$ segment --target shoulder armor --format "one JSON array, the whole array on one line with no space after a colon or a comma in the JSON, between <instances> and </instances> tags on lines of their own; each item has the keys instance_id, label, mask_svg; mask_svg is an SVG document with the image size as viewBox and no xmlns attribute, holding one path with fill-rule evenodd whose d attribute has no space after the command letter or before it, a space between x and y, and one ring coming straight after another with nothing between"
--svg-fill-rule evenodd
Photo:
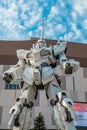
<instances>
[{"instance_id":1,"label":"shoulder armor","mask_svg":"<svg viewBox=\"0 0 87 130\"><path fill-rule=\"evenodd\" d=\"M16 51L17 53L18 60L19 59L26 59L26 55L28 52L28 50L20 49Z\"/></svg>"},{"instance_id":2,"label":"shoulder armor","mask_svg":"<svg viewBox=\"0 0 87 130\"><path fill-rule=\"evenodd\" d=\"M51 46L48 48L44 48L46 49L41 50L40 55L43 56L47 56L51 55L52 46L51 48Z\"/></svg>"},{"instance_id":3,"label":"shoulder armor","mask_svg":"<svg viewBox=\"0 0 87 130\"><path fill-rule=\"evenodd\" d=\"M54 56L58 56L56 55L63 53L65 51L67 44L67 42L62 42L60 41L54 46L53 47Z\"/></svg>"}]
</instances>

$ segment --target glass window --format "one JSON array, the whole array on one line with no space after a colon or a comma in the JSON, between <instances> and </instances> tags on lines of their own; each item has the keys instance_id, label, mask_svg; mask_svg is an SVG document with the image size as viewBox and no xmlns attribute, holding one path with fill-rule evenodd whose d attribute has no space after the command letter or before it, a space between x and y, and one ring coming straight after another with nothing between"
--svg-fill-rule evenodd
<instances>
[{"instance_id":1,"label":"glass window","mask_svg":"<svg viewBox=\"0 0 87 130\"><path fill-rule=\"evenodd\" d=\"M5 89L10 89L14 90L15 89L19 89L19 82L17 81L14 82L9 84L6 83L5 85Z\"/></svg>"}]
</instances>

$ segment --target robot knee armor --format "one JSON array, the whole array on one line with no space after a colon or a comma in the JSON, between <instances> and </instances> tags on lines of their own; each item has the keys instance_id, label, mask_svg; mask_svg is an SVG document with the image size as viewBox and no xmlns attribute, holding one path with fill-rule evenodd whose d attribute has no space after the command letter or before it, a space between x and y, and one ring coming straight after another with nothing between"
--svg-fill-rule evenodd
<instances>
[{"instance_id":1,"label":"robot knee armor","mask_svg":"<svg viewBox=\"0 0 87 130\"><path fill-rule=\"evenodd\" d=\"M28 105L30 109L31 108L33 107L33 102L30 101Z\"/></svg>"},{"instance_id":2,"label":"robot knee armor","mask_svg":"<svg viewBox=\"0 0 87 130\"><path fill-rule=\"evenodd\" d=\"M23 106L28 108L32 108L33 106L33 102L31 100L29 103L25 102Z\"/></svg>"},{"instance_id":3,"label":"robot knee armor","mask_svg":"<svg viewBox=\"0 0 87 130\"><path fill-rule=\"evenodd\" d=\"M58 92L56 96L57 96L58 101L65 107L67 108L68 107L73 105L73 101L69 98L68 97L65 92Z\"/></svg>"},{"instance_id":4,"label":"robot knee armor","mask_svg":"<svg viewBox=\"0 0 87 130\"><path fill-rule=\"evenodd\" d=\"M67 97L66 93L61 91L62 92L58 92L56 96L58 101L59 102L63 102L61 101L65 98L67 98Z\"/></svg>"},{"instance_id":5,"label":"robot knee armor","mask_svg":"<svg viewBox=\"0 0 87 130\"><path fill-rule=\"evenodd\" d=\"M23 97L21 96L17 98L16 99L15 104L19 106L19 105L23 106L23 105L26 101L27 100Z\"/></svg>"},{"instance_id":6,"label":"robot knee armor","mask_svg":"<svg viewBox=\"0 0 87 130\"><path fill-rule=\"evenodd\" d=\"M57 95L58 100L61 105L65 108L66 116L66 121L71 122L74 118L75 120L75 114L72 108L73 102L70 98L68 98L65 92L59 92Z\"/></svg>"}]
</instances>

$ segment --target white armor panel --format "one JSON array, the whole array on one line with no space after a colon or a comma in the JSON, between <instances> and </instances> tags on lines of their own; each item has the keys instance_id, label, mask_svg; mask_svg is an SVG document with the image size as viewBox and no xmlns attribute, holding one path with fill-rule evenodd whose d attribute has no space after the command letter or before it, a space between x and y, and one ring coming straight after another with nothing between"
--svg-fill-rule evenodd
<instances>
[{"instance_id":1,"label":"white armor panel","mask_svg":"<svg viewBox=\"0 0 87 130\"><path fill-rule=\"evenodd\" d=\"M16 64L15 66L13 66L8 70L4 72L2 76L4 77L5 72L6 73L13 76L11 77L13 78L12 81L15 81L16 79L20 79L21 75L22 77L23 71L23 70L21 66L19 68Z\"/></svg>"},{"instance_id":2,"label":"white armor panel","mask_svg":"<svg viewBox=\"0 0 87 130\"><path fill-rule=\"evenodd\" d=\"M54 77L53 72L54 74L54 69L51 69L51 67L44 67L42 70L42 81L44 85L52 81L53 77Z\"/></svg>"},{"instance_id":3,"label":"white armor panel","mask_svg":"<svg viewBox=\"0 0 87 130\"><path fill-rule=\"evenodd\" d=\"M60 42L53 47L54 52L54 56L58 55L62 53L64 53L64 52L66 48L66 42Z\"/></svg>"},{"instance_id":4,"label":"white armor panel","mask_svg":"<svg viewBox=\"0 0 87 130\"><path fill-rule=\"evenodd\" d=\"M33 75L34 77L34 81L36 85L40 85L41 83L41 73L39 68L35 68L34 71Z\"/></svg>"},{"instance_id":5,"label":"white armor panel","mask_svg":"<svg viewBox=\"0 0 87 130\"><path fill-rule=\"evenodd\" d=\"M32 86L33 84L33 68L31 67L27 67L24 72L22 77L25 82Z\"/></svg>"},{"instance_id":6,"label":"white armor panel","mask_svg":"<svg viewBox=\"0 0 87 130\"><path fill-rule=\"evenodd\" d=\"M71 66L72 68L72 73L77 71L77 69L78 71L80 67L80 63L79 62L74 60L75 59L70 59L63 62L63 61L60 62L60 66L64 73L65 73L65 70L68 62L70 68Z\"/></svg>"},{"instance_id":7,"label":"white armor panel","mask_svg":"<svg viewBox=\"0 0 87 130\"><path fill-rule=\"evenodd\" d=\"M19 117L19 121L21 128L20 126L20 130L23 130L21 129L25 130L29 130L29 129L31 125L32 119L31 114L31 110L26 107L24 107Z\"/></svg>"},{"instance_id":8,"label":"white armor panel","mask_svg":"<svg viewBox=\"0 0 87 130\"><path fill-rule=\"evenodd\" d=\"M16 51L17 53L18 60L19 59L26 59L26 55L29 51L28 50L20 49Z\"/></svg>"},{"instance_id":9,"label":"white armor panel","mask_svg":"<svg viewBox=\"0 0 87 130\"><path fill-rule=\"evenodd\" d=\"M76 119L76 115L72 107L74 103L70 98L68 98L65 92L58 92L57 95L59 99L59 102L64 106L62 107L67 108L71 115L71 118L75 120ZM64 93L64 94L63 95L63 93Z\"/></svg>"},{"instance_id":10,"label":"white armor panel","mask_svg":"<svg viewBox=\"0 0 87 130\"><path fill-rule=\"evenodd\" d=\"M48 63L49 65L50 63L49 58L53 59L51 58L53 58L52 51L52 47L51 46L47 48L43 47L44 48L37 48L39 49L35 48L31 49L31 52L27 53L26 57L27 55L26 60L27 61L33 66L38 67L44 62Z\"/></svg>"}]
</instances>

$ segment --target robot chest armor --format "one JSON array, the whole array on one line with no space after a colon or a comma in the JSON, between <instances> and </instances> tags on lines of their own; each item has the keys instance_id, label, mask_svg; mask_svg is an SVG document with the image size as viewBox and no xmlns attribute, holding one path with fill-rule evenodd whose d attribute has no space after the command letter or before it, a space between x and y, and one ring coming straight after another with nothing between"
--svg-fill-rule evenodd
<instances>
[{"instance_id":1,"label":"robot chest armor","mask_svg":"<svg viewBox=\"0 0 87 130\"><path fill-rule=\"evenodd\" d=\"M37 49L39 50L33 49L30 54L29 52L27 55L27 59L29 60L30 64L36 66L40 65L44 62L48 62L46 63L50 62L48 61L48 57L52 57L52 55L51 50L47 49L49 50L45 49Z\"/></svg>"},{"instance_id":2,"label":"robot chest armor","mask_svg":"<svg viewBox=\"0 0 87 130\"><path fill-rule=\"evenodd\" d=\"M28 67L26 68L22 76L23 80L24 81L30 85L32 86L35 82L35 85L40 85L42 83L44 85L48 83L52 80L54 71L54 69L52 69L49 65L48 67L44 67L41 69L37 67L38 68Z\"/></svg>"}]
</instances>

